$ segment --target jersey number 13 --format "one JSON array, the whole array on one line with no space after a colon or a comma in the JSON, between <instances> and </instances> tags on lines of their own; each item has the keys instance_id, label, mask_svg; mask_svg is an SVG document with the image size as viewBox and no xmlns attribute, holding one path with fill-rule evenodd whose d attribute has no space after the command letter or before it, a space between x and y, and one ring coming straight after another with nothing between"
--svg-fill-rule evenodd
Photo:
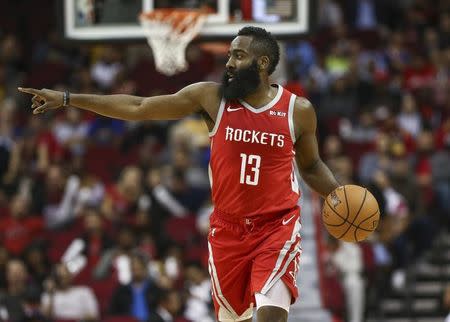
<instances>
[{"instance_id":1,"label":"jersey number 13","mask_svg":"<svg viewBox=\"0 0 450 322\"><path fill-rule=\"evenodd\" d=\"M249 155L242 153L240 154L241 160L240 183L254 186L258 185L259 179L261 160L261 156L257 155Z\"/></svg>"}]
</instances>

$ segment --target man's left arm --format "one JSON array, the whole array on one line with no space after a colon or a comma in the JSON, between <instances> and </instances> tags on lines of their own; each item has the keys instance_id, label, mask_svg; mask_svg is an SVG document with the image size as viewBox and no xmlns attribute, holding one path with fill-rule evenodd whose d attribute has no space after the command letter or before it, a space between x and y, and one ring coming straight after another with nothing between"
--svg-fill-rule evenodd
<instances>
[{"instance_id":1,"label":"man's left arm","mask_svg":"<svg viewBox=\"0 0 450 322\"><path fill-rule=\"evenodd\" d=\"M294 116L295 129L297 139L295 145L296 159L300 174L308 186L325 198L330 193L340 185L330 170L321 159L319 153L318 144L316 136L317 120L315 112L313 107L309 101L303 98L297 98L295 105Z\"/></svg>"}]
</instances>

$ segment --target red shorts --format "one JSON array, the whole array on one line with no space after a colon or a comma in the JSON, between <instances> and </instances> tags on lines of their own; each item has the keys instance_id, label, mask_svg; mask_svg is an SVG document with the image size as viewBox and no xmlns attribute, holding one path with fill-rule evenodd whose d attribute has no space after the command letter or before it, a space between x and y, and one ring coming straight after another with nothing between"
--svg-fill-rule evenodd
<instances>
[{"instance_id":1,"label":"red shorts","mask_svg":"<svg viewBox=\"0 0 450 322\"><path fill-rule=\"evenodd\" d=\"M217 317L220 321L239 320L251 317L255 301L254 294L259 293L266 294L271 287L281 278L292 294L292 304L298 296L296 278L301 250L300 245L300 210L298 206L282 214L267 217L252 219L245 218L233 221L218 212L213 212L210 219L210 231L208 236L209 248L209 267L212 283L212 292Z\"/></svg>"}]
</instances>

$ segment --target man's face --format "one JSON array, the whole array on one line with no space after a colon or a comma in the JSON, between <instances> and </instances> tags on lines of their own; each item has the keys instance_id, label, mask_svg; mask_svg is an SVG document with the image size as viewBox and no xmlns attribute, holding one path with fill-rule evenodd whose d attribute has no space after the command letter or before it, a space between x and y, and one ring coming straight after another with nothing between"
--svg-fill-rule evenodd
<instances>
[{"instance_id":1,"label":"man's face","mask_svg":"<svg viewBox=\"0 0 450 322\"><path fill-rule=\"evenodd\" d=\"M131 258L131 268L132 278L134 282L141 282L145 280L148 276L147 271L147 269L145 265L141 260L135 258Z\"/></svg>"},{"instance_id":2,"label":"man's face","mask_svg":"<svg viewBox=\"0 0 450 322\"><path fill-rule=\"evenodd\" d=\"M9 284L20 284L25 282L27 277L27 271L25 266L22 261L18 260L12 260L7 264L6 277L6 278Z\"/></svg>"},{"instance_id":3,"label":"man's face","mask_svg":"<svg viewBox=\"0 0 450 322\"><path fill-rule=\"evenodd\" d=\"M231 42L229 53L229 57L223 77L221 88L222 95L227 99L241 99L254 92L259 85L261 81L259 73L258 64L255 56L251 52L250 47L252 38L247 36L238 36Z\"/></svg>"}]
</instances>

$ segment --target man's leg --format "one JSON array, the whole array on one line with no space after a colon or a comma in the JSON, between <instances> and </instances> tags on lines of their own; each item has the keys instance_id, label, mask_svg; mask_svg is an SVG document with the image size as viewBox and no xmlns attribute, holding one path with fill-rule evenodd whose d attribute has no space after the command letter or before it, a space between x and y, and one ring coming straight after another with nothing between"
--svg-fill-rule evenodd
<instances>
[{"instance_id":1,"label":"man's leg","mask_svg":"<svg viewBox=\"0 0 450 322\"><path fill-rule=\"evenodd\" d=\"M271 288L266 294L256 293L255 296L257 311L257 322L287 322L288 313L291 302L291 294L288 288L280 278Z\"/></svg>"},{"instance_id":2,"label":"man's leg","mask_svg":"<svg viewBox=\"0 0 450 322\"><path fill-rule=\"evenodd\" d=\"M257 321L260 322L287 322L288 312L285 310L281 308L273 306L265 306L257 310Z\"/></svg>"}]
</instances>

